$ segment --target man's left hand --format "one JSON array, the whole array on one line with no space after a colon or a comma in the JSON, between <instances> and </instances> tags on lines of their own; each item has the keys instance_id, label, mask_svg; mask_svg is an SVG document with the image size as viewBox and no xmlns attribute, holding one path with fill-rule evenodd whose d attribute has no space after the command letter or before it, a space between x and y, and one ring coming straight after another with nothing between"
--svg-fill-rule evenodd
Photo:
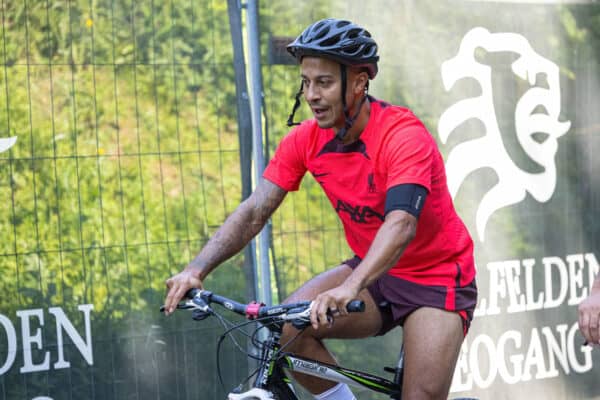
<instances>
[{"instance_id":1,"label":"man's left hand","mask_svg":"<svg viewBox=\"0 0 600 400\"><path fill-rule=\"evenodd\" d=\"M353 288L348 285L343 284L339 286L324 292L318 295L313 302L310 319L311 318L311 326L316 330L321 326L331 326L333 322L330 317L344 316L348 314L346 307L349 302L358 298L359 290Z\"/></svg>"}]
</instances>

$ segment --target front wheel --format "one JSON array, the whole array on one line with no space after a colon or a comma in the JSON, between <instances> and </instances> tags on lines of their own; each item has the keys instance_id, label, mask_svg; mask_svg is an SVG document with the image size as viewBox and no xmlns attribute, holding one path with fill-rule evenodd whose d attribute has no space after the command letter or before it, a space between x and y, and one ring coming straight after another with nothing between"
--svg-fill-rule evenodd
<instances>
[{"instance_id":1,"label":"front wheel","mask_svg":"<svg viewBox=\"0 0 600 400\"><path fill-rule=\"evenodd\" d=\"M279 397L275 397L274 393L263 389L254 388L250 390L243 393L235 394L237 393L229 393L227 400L279 400Z\"/></svg>"}]
</instances>

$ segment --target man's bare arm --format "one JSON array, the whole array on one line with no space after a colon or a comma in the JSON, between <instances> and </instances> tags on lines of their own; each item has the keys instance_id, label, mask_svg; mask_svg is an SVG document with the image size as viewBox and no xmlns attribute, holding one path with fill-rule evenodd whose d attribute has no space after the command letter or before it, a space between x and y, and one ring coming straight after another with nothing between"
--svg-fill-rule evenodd
<instances>
[{"instance_id":1,"label":"man's bare arm","mask_svg":"<svg viewBox=\"0 0 600 400\"><path fill-rule=\"evenodd\" d=\"M355 287L358 291L367 287L390 269L394 265L396 264L407 245L411 242L416 233L417 220L413 215L401 210L394 210L387 215L384 223L380 228L364 259L362 260L360 269L357 268L349 278L347 283Z\"/></svg>"},{"instance_id":2,"label":"man's bare arm","mask_svg":"<svg viewBox=\"0 0 600 400\"><path fill-rule=\"evenodd\" d=\"M317 296L311 312L311 322L314 329L318 329L319 325L327 325L327 310L332 309L338 310L342 315L346 314L345 307L348 302L357 298L360 291L371 284L396 264L406 247L412 240L416 233L417 220L413 215L401 210L394 210L388 213L384 222L379 229L374 240L359 267L355 269L343 284Z\"/></svg>"},{"instance_id":3,"label":"man's bare arm","mask_svg":"<svg viewBox=\"0 0 600 400\"><path fill-rule=\"evenodd\" d=\"M239 252L249 243L252 238L258 234L273 213L279 206L287 194L285 190L267 180L263 179L249 198L240 204L233 213L229 216L196 257L188 264L184 270L168 279L166 283L168 290L165 302L165 309L167 314L172 313L180 300L191 287L202 287L202 282L210 272L223 262Z\"/></svg>"},{"instance_id":4,"label":"man's bare arm","mask_svg":"<svg viewBox=\"0 0 600 400\"><path fill-rule=\"evenodd\" d=\"M214 268L240 251L260 232L268 220L284 199L287 192L278 186L267 180L263 179L254 192L244 201L236 209L210 239L199 254L191 261L188 267L197 270L198 276L202 281Z\"/></svg>"}]
</instances>

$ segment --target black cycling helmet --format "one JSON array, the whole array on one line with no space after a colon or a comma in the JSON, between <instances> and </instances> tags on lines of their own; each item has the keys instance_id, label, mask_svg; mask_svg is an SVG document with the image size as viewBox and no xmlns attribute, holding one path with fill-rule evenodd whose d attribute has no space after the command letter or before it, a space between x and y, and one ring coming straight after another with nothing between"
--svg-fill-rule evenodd
<instances>
[{"instance_id":1,"label":"black cycling helmet","mask_svg":"<svg viewBox=\"0 0 600 400\"><path fill-rule=\"evenodd\" d=\"M329 58L344 65L367 68L370 80L374 78L378 72L377 64L379 57L377 53L378 46L367 30L347 20L329 18L315 22L303 31L287 48L288 52L299 61L305 56L313 56Z\"/></svg>"},{"instance_id":2,"label":"black cycling helmet","mask_svg":"<svg viewBox=\"0 0 600 400\"><path fill-rule=\"evenodd\" d=\"M342 87L341 93L345 122L344 127L338 131L337 136L341 141L352 126L367 98L367 92L359 103L354 115L350 115L350 111L347 107L345 97L347 82L346 66L365 68L370 80L375 77L378 70L377 63L379 59L377 52L378 47L368 31L350 21L330 18L315 22L305 29L287 48L288 52L300 62L304 56L311 56L327 58L340 63ZM287 122L288 126L298 125L294 120L295 113L300 105L300 99L303 92L302 83L295 97L295 103ZM368 81L366 87L368 91Z\"/></svg>"}]
</instances>

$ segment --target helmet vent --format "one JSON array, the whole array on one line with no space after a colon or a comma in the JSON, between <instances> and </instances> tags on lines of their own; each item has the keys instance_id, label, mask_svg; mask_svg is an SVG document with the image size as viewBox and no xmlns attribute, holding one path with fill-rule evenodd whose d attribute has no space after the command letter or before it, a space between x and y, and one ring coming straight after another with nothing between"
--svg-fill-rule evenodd
<instances>
[{"instance_id":1,"label":"helmet vent","mask_svg":"<svg viewBox=\"0 0 600 400\"><path fill-rule=\"evenodd\" d=\"M348 32L347 37L351 39L355 39L355 38L359 37L359 36L362 31L361 29L353 29Z\"/></svg>"},{"instance_id":2,"label":"helmet vent","mask_svg":"<svg viewBox=\"0 0 600 400\"><path fill-rule=\"evenodd\" d=\"M320 46L329 47L336 45L340 40L339 35L336 35L338 36L327 38L327 39L322 41Z\"/></svg>"},{"instance_id":3,"label":"helmet vent","mask_svg":"<svg viewBox=\"0 0 600 400\"><path fill-rule=\"evenodd\" d=\"M353 45L355 46L348 47L344 49L344 52L349 55L356 54L359 52L361 47L358 45Z\"/></svg>"}]
</instances>

